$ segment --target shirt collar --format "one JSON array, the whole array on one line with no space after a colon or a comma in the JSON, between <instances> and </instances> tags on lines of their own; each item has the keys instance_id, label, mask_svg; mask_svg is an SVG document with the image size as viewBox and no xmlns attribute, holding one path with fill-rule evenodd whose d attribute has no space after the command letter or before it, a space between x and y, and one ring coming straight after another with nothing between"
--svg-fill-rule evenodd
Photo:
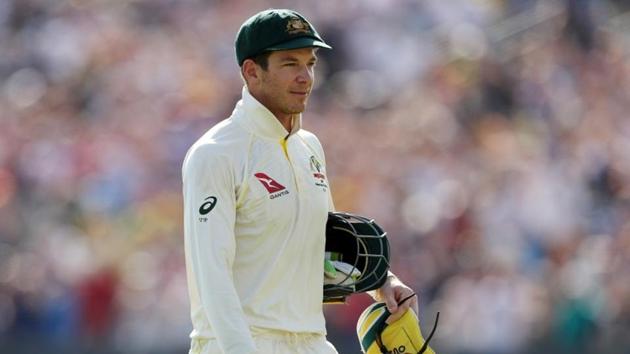
<instances>
[{"instance_id":1,"label":"shirt collar","mask_svg":"<svg viewBox=\"0 0 630 354\"><path fill-rule=\"evenodd\" d=\"M270 110L268 109L249 93L248 89L245 85L242 90L242 99L236 105L232 115L233 119L238 122L257 135L273 139L282 139L296 132L301 129L302 115L298 114L293 116L292 129L290 134Z\"/></svg>"}]
</instances>

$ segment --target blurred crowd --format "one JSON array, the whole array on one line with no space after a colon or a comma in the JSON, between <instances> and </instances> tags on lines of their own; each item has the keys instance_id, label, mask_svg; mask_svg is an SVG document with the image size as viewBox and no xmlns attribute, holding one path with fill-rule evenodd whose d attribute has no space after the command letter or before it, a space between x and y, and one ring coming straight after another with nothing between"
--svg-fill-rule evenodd
<instances>
[{"instance_id":1,"label":"blurred crowd","mask_svg":"<svg viewBox=\"0 0 630 354\"><path fill-rule=\"evenodd\" d=\"M630 6L623 1L467 0L266 1L138 0L0 0L0 353L186 353L190 328L183 250L181 163L187 148L212 125L230 115L242 87L232 45L239 25L254 12L271 7L292 7L307 16L334 50L320 52L315 90L303 119L305 128L318 134L327 154L327 167L337 209L372 216L389 232L395 273L420 293L420 318L427 332L438 310L441 315L433 346L439 353L627 353L630 344L630 172ZM326 306L329 337L342 353L359 353L354 329L359 314L371 300L366 296L355 296L345 305Z\"/></svg>"}]
</instances>

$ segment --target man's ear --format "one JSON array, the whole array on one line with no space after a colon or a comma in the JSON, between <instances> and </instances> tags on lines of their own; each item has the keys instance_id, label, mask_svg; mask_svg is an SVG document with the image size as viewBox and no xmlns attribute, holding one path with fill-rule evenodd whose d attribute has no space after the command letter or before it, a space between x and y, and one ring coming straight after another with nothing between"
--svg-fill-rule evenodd
<instances>
[{"instance_id":1,"label":"man's ear","mask_svg":"<svg viewBox=\"0 0 630 354\"><path fill-rule=\"evenodd\" d=\"M259 66L251 59L246 59L243 63L241 69L241 73L243 77L248 84L256 83L259 79L259 71L258 73Z\"/></svg>"}]
</instances>

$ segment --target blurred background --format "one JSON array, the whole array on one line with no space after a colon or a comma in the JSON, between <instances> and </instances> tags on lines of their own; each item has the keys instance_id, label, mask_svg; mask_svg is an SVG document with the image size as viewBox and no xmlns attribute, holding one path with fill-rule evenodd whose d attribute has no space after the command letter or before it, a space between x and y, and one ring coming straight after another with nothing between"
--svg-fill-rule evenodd
<instances>
[{"instance_id":1,"label":"blurred background","mask_svg":"<svg viewBox=\"0 0 630 354\"><path fill-rule=\"evenodd\" d=\"M354 0L288 1L116 0L0 0L0 353L187 353L190 329L183 249L181 163L187 148L211 126L230 115L242 86L232 44L240 24L255 12L271 7L291 7L307 16L334 50L320 52L316 88L304 117L305 128L316 133L324 145L337 209L372 216L388 230L395 257L392 270L420 293L421 324L428 333L438 310L442 316L432 346L440 353L471 354L554 353L630 353L630 4L623 0ZM327 306L329 337L341 354L360 352L354 329L360 312L371 302L366 296L355 296L345 305Z\"/></svg>"}]
</instances>

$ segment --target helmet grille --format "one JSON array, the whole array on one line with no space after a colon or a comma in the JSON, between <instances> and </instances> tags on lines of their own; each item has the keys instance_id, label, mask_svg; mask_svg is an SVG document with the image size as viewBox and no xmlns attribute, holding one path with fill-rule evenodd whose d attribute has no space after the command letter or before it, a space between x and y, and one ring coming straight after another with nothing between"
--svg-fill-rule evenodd
<instances>
[{"instance_id":1,"label":"helmet grille","mask_svg":"<svg viewBox=\"0 0 630 354\"><path fill-rule=\"evenodd\" d=\"M326 231L326 251L340 254L340 260L351 265L362 273L354 284L354 292L363 292L379 288L384 283L389 267L389 246L386 234L380 226L372 219L348 213L329 213Z\"/></svg>"}]
</instances>

